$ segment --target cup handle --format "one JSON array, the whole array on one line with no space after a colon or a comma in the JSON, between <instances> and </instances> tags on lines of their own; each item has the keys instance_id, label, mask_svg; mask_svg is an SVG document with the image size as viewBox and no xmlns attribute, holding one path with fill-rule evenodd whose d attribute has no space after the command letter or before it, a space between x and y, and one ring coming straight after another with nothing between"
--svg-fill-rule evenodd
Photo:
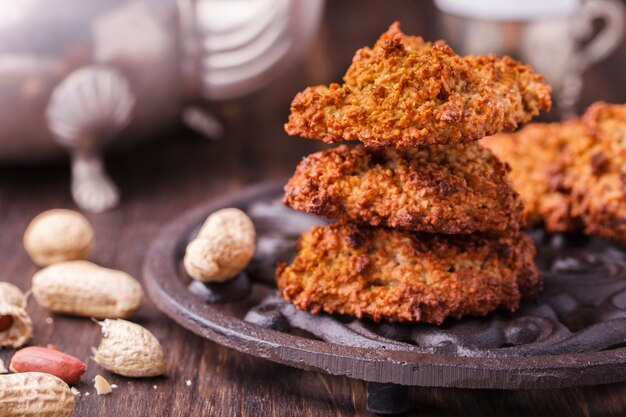
<instances>
[{"instance_id":1,"label":"cup handle","mask_svg":"<svg viewBox=\"0 0 626 417\"><path fill-rule=\"evenodd\" d=\"M604 27L587 46L580 51L577 58L580 71L584 71L597 62L602 60L611 54L620 43L626 28L626 8L620 1L610 0L588 0L583 3L574 35L580 42L589 37L593 29L593 23L596 19L600 19L605 23Z\"/></svg>"}]
</instances>

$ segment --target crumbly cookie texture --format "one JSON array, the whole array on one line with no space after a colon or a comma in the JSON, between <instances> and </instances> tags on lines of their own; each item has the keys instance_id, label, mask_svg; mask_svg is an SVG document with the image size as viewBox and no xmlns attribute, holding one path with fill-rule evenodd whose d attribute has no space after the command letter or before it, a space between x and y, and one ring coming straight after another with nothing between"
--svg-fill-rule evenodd
<instances>
[{"instance_id":1,"label":"crumbly cookie texture","mask_svg":"<svg viewBox=\"0 0 626 417\"><path fill-rule=\"evenodd\" d=\"M484 56L458 56L444 41L426 42L420 37L404 35L397 21L383 34L372 48L366 47L357 51L341 85L334 83L329 86L312 86L296 95L291 106L291 114L285 128L288 134L322 140L329 143L357 139L369 146L391 146L404 149L429 144L450 144L473 141L504 130L514 130L518 124L529 120L543 110L550 110L550 87L544 83L543 77L535 73L528 67L508 57Z\"/></svg>"},{"instance_id":2,"label":"crumbly cookie texture","mask_svg":"<svg viewBox=\"0 0 626 417\"><path fill-rule=\"evenodd\" d=\"M372 225L435 233L454 234L480 232L500 232L519 229L519 224L523 219L523 210L519 197L508 182L507 169L489 150L476 143L453 145L436 145L405 151L388 148L373 149L362 146L343 146L309 155L299 164L294 175L286 186L284 203L295 209L334 219L347 219Z\"/></svg>"},{"instance_id":3,"label":"crumbly cookie texture","mask_svg":"<svg viewBox=\"0 0 626 417\"><path fill-rule=\"evenodd\" d=\"M477 234L449 236L372 227L340 222L330 226L316 226L301 237L296 257L290 265L280 264L277 268L277 285L284 297L298 308L315 313L326 312L352 315L360 318L369 317L376 321L442 323L446 317L460 318L469 315L485 315L499 308L514 310L518 307L521 297L533 295L541 290L541 276L533 261L536 252L530 237L520 232L498 237Z\"/></svg>"},{"instance_id":4,"label":"crumbly cookie texture","mask_svg":"<svg viewBox=\"0 0 626 417\"><path fill-rule=\"evenodd\" d=\"M610 104L599 102L592 105L581 118L572 119L564 123L542 124L530 124L514 134L499 134L481 141L500 158L511 166L510 177L515 188L520 194L525 207L527 220L530 225L543 223L550 232L578 231L626 242L626 136L626 104Z\"/></svg>"},{"instance_id":5,"label":"crumbly cookie texture","mask_svg":"<svg viewBox=\"0 0 626 417\"><path fill-rule=\"evenodd\" d=\"M481 140L481 144L487 147L501 160L506 162L510 167L509 178L514 188L520 195L523 202L526 224L533 227L542 224L551 232L563 232L574 231L579 228L578 222L572 215L571 185L568 176L568 168L571 164L571 154L563 152L572 138L583 136L583 128L576 120L561 124L557 123L544 124L536 123L527 125L516 133L495 135Z\"/></svg>"},{"instance_id":6,"label":"crumbly cookie texture","mask_svg":"<svg viewBox=\"0 0 626 417\"><path fill-rule=\"evenodd\" d=\"M618 105L611 105L604 103L596 103L589 108L581 118L586 133L577 139L572 138L572 163L569 180L571 184L573 203L572 213L575 218L579 218L587 234L601 236L626 242L626 104Z\"/></svg>"}]
</instances>

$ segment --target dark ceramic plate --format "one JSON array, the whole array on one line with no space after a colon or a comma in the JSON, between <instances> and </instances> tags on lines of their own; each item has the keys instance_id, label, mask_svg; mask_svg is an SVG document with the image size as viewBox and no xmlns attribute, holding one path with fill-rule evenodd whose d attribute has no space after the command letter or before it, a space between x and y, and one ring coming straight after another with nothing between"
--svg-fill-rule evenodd
<instances>
[{"instance_id":1,"label":"dark ceramic plate","mask_svg":"<svg viewBox=\"0 0 626 417\"><path fill-rule=\"evenodd\" d=\"M350 318L308 314L297 310L278 296L273 281L273 270L276 260L288 260L293 253L293 243L300 233L323 220L285 208L280 203L283 182L250 188L220 201L213 201L187 212L165 227L151 247L144 265L144 277L150 295L159 308L181 325L195 333L236 350L291 366L361 379L365 381L406 385L477 388L519 389L554 388L588 384L599 384L626 380L626 303L626 251L619 245L601 240L559 235L549 237L539 230L530 232L538 247L538 263L545 274L545 290L538 298L524 302L517 313L496 312L486 317L447 321L442 326L378 323ZM191 282L181 265L185 247L207 215L223 207L237 207L247 212L255 223L258 234L258 252L246 272L230 283L209 285Z\"/></svg>"}]
</instances>

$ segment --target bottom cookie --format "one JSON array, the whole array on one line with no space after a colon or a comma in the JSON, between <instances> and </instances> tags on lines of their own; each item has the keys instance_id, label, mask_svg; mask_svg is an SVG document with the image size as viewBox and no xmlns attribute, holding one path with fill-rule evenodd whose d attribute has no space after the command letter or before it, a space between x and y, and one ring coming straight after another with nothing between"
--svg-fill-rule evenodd
<instances>
[{"instance_id":1,"label":"bottom cookie","mask_svg":"<svg viewBox=\"0 0 626 417\"><path fill-rule=\"evenodd\" d=\"M536 252L533 242L526 234L516 233L509 236L469 235L443 235L411 232L358 225L351 223L339 223L328 226L317 226L303 234L299 242L297 255L290 265L279 264L277 268L277 285L284 297L298 308L315 313L326 312L352 315L360 318L369 317L376 321L442 323L446 317L460 318L469 315L485 315L499 308L514 310L518 308L521 297L534 295L541 290L541 276L533 260Z\"/></svg>"}]
</instances>

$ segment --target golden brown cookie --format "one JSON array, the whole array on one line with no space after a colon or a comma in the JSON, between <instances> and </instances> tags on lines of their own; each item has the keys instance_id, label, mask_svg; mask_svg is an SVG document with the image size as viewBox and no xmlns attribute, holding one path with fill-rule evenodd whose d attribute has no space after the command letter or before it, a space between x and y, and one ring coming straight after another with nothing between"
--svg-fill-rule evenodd
<instances>
[{"instance_id":1,"label":"golden brown cookie","mask_svg":"<svg viewBox=\"0 0 626 417\"><path fill-rule=\"evenodd\" d=\"M521 297L533 295L541 290L541 277L533 261L536 249L527 235L519 233L496 237L477 234L449 236L361 226L351 223L338 223L330 226L316 226L301 237L296 257L290 265L280 264L277 269L277 285L284 297L298 308L315 313L323 312L344 314L394 322L421 322L441 324L446 317L460 318L469 315L485 315L499 308L514 310L518 307Z\"/></svg>"},{"instance_id":2,"label":"golden brown cookie","mask_svg":"<svg viewBox=\"0 0 626 417\"><path fill-rule=\"evenodd\" d=\"M610 238L626 242L626 104L621 105L598 102L591 106L581 117L563 123L543 124L530 124L514 134L500 134L484 139L481 143L491 149L495 155L511 166L510 177L515 190L519 192L525 208L528 224L543 223L550 232L583 231L587 234Z\"/></svg>"},{"instance_id":3,"label":"golden brown cookie","mask_svg":"<svg viewBox=\"0 0 626 417\"><path fill-rule=\"evenodd\" d=\"M563 124L557 123L545 124L536 123L527 125L516 133L495 135L481 140L481 144L487 147L501 160L509 164L510 168L509 176L514 188L521 196L528 226L536 226L542 224L551 232L576 231L579 227L578 221L572 216L571 197L571 187L567 168L570 164L571 154L565 151L573 137L579 137L583 134L581 124L573 120Z\"/></svg>"},{"instance_id":4,"label":"golden brown cookie","mask_svg":"<svg viewBox=\"0 0 626 417\"><path fill-rule=\"evenodd\" d=\"M426 42L420 37L406 36L397 21L380 38L372 48L366 47L357 51L352 63L344 77L344 84L310 87L297 95L292 102L289 120L285 127L287 133L313 139L319 139L329 143L357 139L369 146L391 146L405 149L427 144L451 144L471 141L505 130L513 130L519 123L527 121L551 106L550 87L544 83L543 78L528 67L508 57L484 56L459 57L444 41Z\"/></svg>"},{"instance_id":5,"label":"golden brown cookie","mask_svg":"<svg viewBox=\"0 0 626 417\"><path fill-rule=\"evenodd\" d=\"M626 242L626 104L614 105L599 102L591 106L580 119L586 133L579 137L571 138L572 165L570 169L570 180L572 185L573 215L581 219L586 234L601 236Z\"/></svg>"},{"instance_id":6,"label":"golden brown cookie","mask_svg":"<svg viewBox=\"0 0 626 417\"><path fill-rule=\"evenodd\" d=\"M372 225L435 233L454 234L480 232L500 233L509 230L518 230L523 214L520 199L507 180L507 168L487 149L475 143L453 145L435 145L404 151L388 148L373 149L362 146L341 146L307 156L298 166L294 175L286 186L284 203L295 209L334 219L347 219Z\"/></svg>"}]
</instances>

